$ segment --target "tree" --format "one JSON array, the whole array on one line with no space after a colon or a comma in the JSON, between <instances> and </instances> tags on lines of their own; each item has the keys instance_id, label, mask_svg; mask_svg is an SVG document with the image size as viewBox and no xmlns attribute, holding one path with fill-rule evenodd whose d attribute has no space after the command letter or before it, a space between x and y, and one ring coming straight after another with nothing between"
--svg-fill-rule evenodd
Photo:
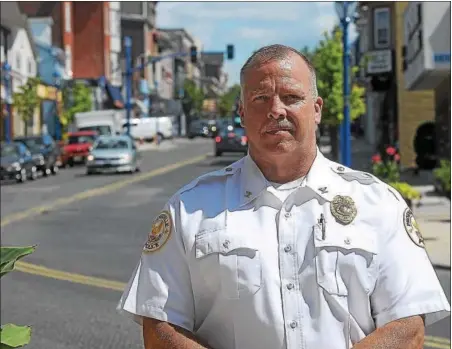
<instances>
[{"instance_id":1,"label":"tree","mask_svg":"<svg viewBox=\"0 0 452 349\"><path fill-rule=\"evenodd\" d=\"M225 93L221 96L220 97L218 103L218 110L219 112L222 117L226 116L232 112L236 103L237 98L239 97L241 88L240 85L236 84L229 88L226 93Z\"/></svg>"},{"instance_id":2,"label":"tree","mask_svg":"<svg viewBox=\"0 0 452 349\"><path fill-rule=\"evenodd\" d=\"M74 115L77 113L90 111L92 108L92 101L91 92L90 88L81 82L76 82L73 88L67 87L63 89L63 101L64 107L61 115L60 116L60 122L64 130L67 131L68 126L73 123L74 119Z\"/></svg>"},{"instance_id":3,"label":"tree","mask_svg":"<svg viewBox=\"0 0 452 349\"><path fill-rule=\"evenodd\" d=\"M19 87L19 91L13 94L13 105L15 110L23 121L24 123L24 133L27 137L28 133L28 124L32 119L37 107L39 106L40 100L37 93L37 88L40 82L39 78L34 78L30 77L25 84Z\"/></svg>"},{"instance_id":4,"label":"tree","mask_svg":"<svg viewBox=\"0 0 452 349\"><path fill-rule=\"evenodd\" d=\"M322 123L328 126L331 142L333 159L337 160L338 156L338 127L341 123L343 119L343 56L342 33L339 27L335 27L330 34L325 32L322 39L314 51L312 61L316 69L317 77L317 85L320 96L324 98L324 103L322 113ZM363 99L365 92L365 88L352 83L350 94L350 116L351 122L366 112L366 106ZM353 67L349 70L351 75L360 67Z\"/></svg>"},{"instance_id":5,"label":"tree","mask_svg":"<svg viewBox=\"0 0 452 349\"><path fill-rule=\"evenodd\" d=\"M203 103L205 98L205 95L202 89L197 86L194 81L189 79L185 79L184 86L185 98L183 99L183 103L184 111L186 115L190 115L192 110L197 113L201 113L203 107Z\"/></svg>"}]
</instances>

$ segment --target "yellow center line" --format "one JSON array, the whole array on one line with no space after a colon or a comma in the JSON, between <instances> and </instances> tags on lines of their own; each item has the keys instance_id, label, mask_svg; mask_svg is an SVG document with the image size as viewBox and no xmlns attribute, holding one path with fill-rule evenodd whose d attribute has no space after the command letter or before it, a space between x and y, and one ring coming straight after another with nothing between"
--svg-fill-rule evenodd
<instances>
[{"instance_id":1,"label":"yellow center line","mask_svg":"<svg viewBox=\"0 0 452 349\"><path fill-rule=\"evenodd\" d=\"M445 344L438 342L429 341L425 341L424 343L424 347L427 348L447 349L449 349L451 348L450 344Z\"/></svg>"},{"instance_id":2,"label":"yellow center line","mask_svg":"<svg viewBox=\"0 0 452 349\"><path fill-rule=\"evenodd\" d=\"M126 288L126 283L95 277L94 277L52 269L46 267L25 262L21 261L15 262L15 270L25 273L36 275L59 280L101 288L113 290L122 292Z\"/></svg>"},{"instance_id":3,"label":"yellow center line","mask_svg":"<svg viewBox=\"0 0 452 349\"><path fill-rule=\"evenodd\" d=\"M448 344L450 347L451 342L450 339L441 337L433 336L426 335L425 337L425 341L432 341L440 343Z\"/></svg>"},{"instance_id":4,"label":"yellow center line","mask_svg":"<svg viewBox=\"0 0 452 349\"><path fill-rule=\"evenodd\" d=\"M35 216L47 211L53 210L72 203L86 199L111 193L131 184L146 180L175 170L181 167L193 164L203 160L210 154L205 154L200 156L195 157L159 168L155 170L138 175L126 180L120 180L110 184L85 191L66 198L63 198L53 201L53 203L34 207L24 211L5 216L1 220L0 227L4 227L14 222Z\"/></svg>"}]
</instances>

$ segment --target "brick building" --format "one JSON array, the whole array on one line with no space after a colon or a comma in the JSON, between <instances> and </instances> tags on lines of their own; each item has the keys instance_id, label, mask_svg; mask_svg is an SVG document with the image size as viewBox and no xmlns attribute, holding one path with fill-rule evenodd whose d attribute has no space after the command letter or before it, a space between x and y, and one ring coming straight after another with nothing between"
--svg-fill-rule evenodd
<instances>
[{"instance_id":1,"label":"brick building","mask_svg":"<svg viewBox=\"0 0 452 349\"><path fill-rule=\"evenodd\" d=\"M86 2L64 1L59 2L51 1L46 2L19 2L22 11L30 17L51 17L53 21L52 32L52 41L55 46L64 49L66 60L66 67L68 76L74 79L96 79L103 76L110 80L112 71L111 66L111 52L110 29L111 25L110 2L102 2L98 1Z\"/></svg>"}]
</instances>

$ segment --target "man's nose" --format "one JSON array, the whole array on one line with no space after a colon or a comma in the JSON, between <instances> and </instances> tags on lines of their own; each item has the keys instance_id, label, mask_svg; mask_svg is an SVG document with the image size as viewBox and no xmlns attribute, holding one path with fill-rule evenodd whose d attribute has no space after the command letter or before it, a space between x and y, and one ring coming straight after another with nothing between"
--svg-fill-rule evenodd
<instances>
[{"instance_id":1,"label":"man's nose","mask_svg":"<svg viewBox=\"0 0 452 349\"><path fill-rule=\"evenodd\" d=\"M286 117L287 115L286 109L284 104L278 96L275 96L272 100L269 112L267 116L274 119L278 120Z\"/></svg>"}]
</instances>

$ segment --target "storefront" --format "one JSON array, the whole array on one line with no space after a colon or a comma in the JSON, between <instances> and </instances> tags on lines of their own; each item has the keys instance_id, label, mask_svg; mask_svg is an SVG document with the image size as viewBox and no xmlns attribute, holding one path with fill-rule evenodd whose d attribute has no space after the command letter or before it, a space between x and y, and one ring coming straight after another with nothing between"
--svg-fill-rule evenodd
<instances>
[{"instance_id":1,"label":"storefront","mask_svg":"<svg viewBox=\"0 0 452 349\"><path fill-rule=\"evenodd\" d=\"M435 116L437 136L437 155L442 158L450 158L450 133L451 113L450 109L451 99L451 45L450 2L411 2L407 7L404 14L405 42L404 53L404 74L406 88L410 91L431 89L435 90Z\"/></svg>"},{"instance_id":2,"label":"storefront","mask_svg":"<svg viewBox=\"0 0 452 349\"><path fill-rule=\"evenodd\" d=\"M61 124L59 118L62 112L62 92L54 86L39 84L37 90L38 97L41 99L41 103L39 113L39 117L42 133L48 133L57 140L61 140Z\"/></svg>"}]
</instances>

